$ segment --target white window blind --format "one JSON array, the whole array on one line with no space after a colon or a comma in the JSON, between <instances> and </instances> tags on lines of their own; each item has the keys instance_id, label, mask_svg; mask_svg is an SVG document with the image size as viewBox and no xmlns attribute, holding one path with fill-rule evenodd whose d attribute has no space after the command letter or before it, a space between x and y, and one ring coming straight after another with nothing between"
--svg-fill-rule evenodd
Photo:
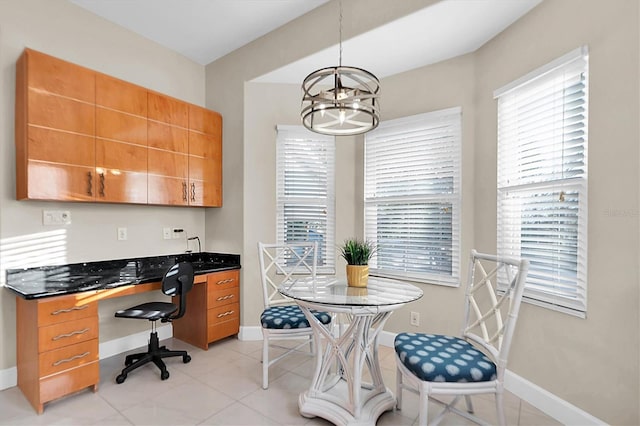
<instances>
[{"instance_id":1,"label":"white window blind","mask_svg":"<svg viewBox=\"0 0 640 426\"><path fill-rule=\"evenodd\" d=\"M460 212L461 108L453 108L445 110L423 114L381 123L377 129L365 135L365 237L377 244L378 249L370 264L370 273L376 275L449 285L459 285L460 253Z\"/></svg>"},{"instance_id":2,"label":"white window blind","mask_svg":"<svg viewBox=\"0 0 640 426\"><path fill-rule=\"evenodd\" d=\"M588 90L588 51L586 47L577 49L494 93L498 100L497 241L498 255L523 257L531 261L525 289L525 300L541 305L585 317L587 304L587 120Z\"/></svg>"},{"instance_id":3,"label":"white window blind","mask_svg":"<svg viewBox=\"0 0 640 426\"><path fill-rule=\"evenodd\" d=\"M301 126L277 126L277 240L278 244L306 241L318 241L318 273L335 274L335 137L313 133Z\"/></svg>"}]
</instances>

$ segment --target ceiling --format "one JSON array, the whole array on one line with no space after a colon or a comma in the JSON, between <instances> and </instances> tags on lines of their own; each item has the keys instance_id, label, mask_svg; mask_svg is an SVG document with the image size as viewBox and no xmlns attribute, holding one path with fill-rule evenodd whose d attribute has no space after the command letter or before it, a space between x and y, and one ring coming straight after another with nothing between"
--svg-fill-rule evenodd
<instances>
[{"instance_id":1,"label":"ceiling","mask_svg":"<svg viewBox=\"0 0 640 426\"><path fill-rule=\"evenodd\" d=\"M323 4L329 0L89 0L68 0L104 18L184 55L197 63L205 65L256 39ZM443 0L426 8L343 42L343 64L367 69L381 78L444 60L474 51L506 28L543 0ZM254 80L261 82L300 83L307 74L319 68L337 65L339 53L337 33L334 46L273 71Z\"/></svg>"}]
</instances>

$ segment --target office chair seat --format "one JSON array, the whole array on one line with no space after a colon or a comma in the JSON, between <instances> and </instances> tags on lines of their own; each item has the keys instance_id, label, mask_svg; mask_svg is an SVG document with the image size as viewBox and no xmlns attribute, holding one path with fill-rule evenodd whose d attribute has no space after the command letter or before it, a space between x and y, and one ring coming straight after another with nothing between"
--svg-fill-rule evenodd
<instances>
[{"instance_id":1,"label":"office chair seat","mask_svg":"<svg viewBox=\"0 0 640 426\"><path fill-rule=\"evenodd\" d=\"M130 372L150 362L154 363L160 370L162 381L170 377L163 358L181 356L184 364L191 361L190 355L185 351L171 351L164 346L160 346L156 328L156 321L169 322L181 318L186 311L186 294L193 286L194 273L192 265L187 262L182 262L172 266L165 274L162 280L162 290L165 295L178 297L179 304L164 302L150 302L117 311L114 317L136 319L145 319L151 321L152 329L148 343L148 347L146 352L132 354L125 356L125 367L116 378L116 383L120 384L124 382Z\"/></svg>"},{"instance_id":2,"label":"office chair seat","mask_svg":"<svg viewBox=\"0 0 640 426\"><path fill-rule=\"evenodd\" d=\"M285 329L306 328L311 326L298 305L286 305L284 306L274 306L266 308L262 313L260 319L263 328L274 329ZM312 311L316 318L325 325L331 323L331 317L327 312Z\"/></svg>"},{"instance_id":3,"label":"office chair seat","mask_svg":"<svg viewBox=\"0 0 640 426\"><path fill-rule=\"evenodd\" d=\"M419 333L401 333L396 336L394 344L396 353L404 366L421 380L437 382L479 382L496 380L496 365L486 356L464 340L450 336Z\"/></svg>"},{"instance_id":4,"label":"office chair seat","mask_svg":"<svg viewBox=\"0 0 640 426\"><path fill-rule=\"evenodd\" d=\"M122 310L120 310L115 313L115 317L139 319L147 319L152 321L165 319L169 317L178 310L178 307L172 303L162 302L149 302Z\"/></svg>"}]
</instances>

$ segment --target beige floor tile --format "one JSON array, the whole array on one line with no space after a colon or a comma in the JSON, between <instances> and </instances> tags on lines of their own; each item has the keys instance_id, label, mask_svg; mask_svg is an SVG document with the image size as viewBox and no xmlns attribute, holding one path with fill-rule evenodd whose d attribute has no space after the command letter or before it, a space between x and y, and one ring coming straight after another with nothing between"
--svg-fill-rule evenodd
<instances>
[{"instance_id":1,"label":"beige floor tile","mask_svg":"<svg viewBox=\"0 0 640 426\"><path fill-rule=\"evenodd\" d=\"M239 402L235 402L216 414L207 419L200 424L204 425L237 426L253 426L257 425L274 426L279 424L253 409Z\"/></svg>"},{"instance_id":2,"label":"beige floor tile","mask_svg":"<svg viewBox=\"0 0 640 426\"><path fill-rule=\"evenodd\" d=\"M38 416L17 387L0 391L0 425L160 425L164 424L179 425L199 424L208 425L295 425L328 426L332 423L320 418L305 418L299 414L298 395L309 388L315 367L315 359L295 353L270 368L270 385L268 390L262 390L262 342L241 342L234 338L228 338L210 345L206 351L175 339L169 339L161 343L172 349L189 351L193 360L185 365L180 358L165 360L171 377L163 382L155 365L149 364L131 373L122 385L115 384L115 378L123 368L124 354L100 360L101 378L98 393L86 391L46 404L44 414ZM559 423L507 391L504 403L508 425L555 425ZM419 412L418 396L404 390L402 410L390 411L380 415L377 425L416 425ZM379 357L383 378L388 388L395 393L395 356L392 348L379 347ZM492 424L496 422L494 396L482 395L473 398L475 413ZM443 418L442 425L462 425L471 424L465 419L450 413ZM429 403L430 420L439 412L437 404ZM273 350L274 357L281 350ZM130 352L143 351L144 347ZM290 346L295 342L283 342Z\"/></svg>"}]
</instances>

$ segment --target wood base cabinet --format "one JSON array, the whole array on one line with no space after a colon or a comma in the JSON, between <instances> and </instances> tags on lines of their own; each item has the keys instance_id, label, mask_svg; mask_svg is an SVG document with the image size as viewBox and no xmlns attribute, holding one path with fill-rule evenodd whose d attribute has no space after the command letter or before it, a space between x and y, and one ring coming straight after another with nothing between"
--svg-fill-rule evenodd
<instances>
[{"instance_id":1,"label":"wood base cabinet","mask_svg":"<svg viewBox=\"0 0 640 426\"><path fill-rule=\"evenodd\" d=\"M41 415L45 403L88 387L97 392L99 380L98 301L88 301L80 295L71 295L39 300L26 300L20 297L16 297L17 328L17 356L18 386L37 412Z\"/></svg>"},{"instance_id":2,"label":"wood base cabinet","mask_svg":"<svg viewBox=\"0 0 640 426\"><path fill-rule=\"evenodd\" d=\"M207 350L210 343L238 333L240 324L239 275L239 269L208 274L205 282L195 283L193 289L187 294L187 307L185 316L173 322L173 336L188 343L201 348Z\"/></svg>"}]
</instances>

